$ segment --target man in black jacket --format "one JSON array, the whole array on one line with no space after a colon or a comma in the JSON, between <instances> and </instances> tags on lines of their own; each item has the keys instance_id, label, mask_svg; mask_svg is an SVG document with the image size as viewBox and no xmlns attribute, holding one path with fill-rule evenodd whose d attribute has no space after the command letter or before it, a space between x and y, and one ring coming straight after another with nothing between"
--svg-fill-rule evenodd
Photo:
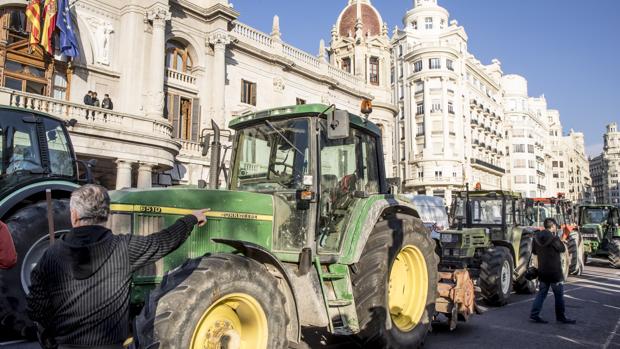
<instances>
[{"instance_id":1,"label":"man in black jacket","mask_svg":"<svg viewBox=\"0 0 620 349\"><path fill-rule=\"evenodd\" d=\"M562 270L561 253L565 251L565 246L557 235L558 224L553 218L547 218L544 222L544 231L536 233L533 245L533 253L537 255L538 259L538 268L539 292L534 301L531 311L530 319L535 322L540 323L548 323L539 316L545 299L550 287L554 292L556 320L561 323L573 324L577 321L566 318L563 290L564 275Z\"/></svg>"},{"instance_id":2,"label":"man in black jacket","mask_svg":"<svg viewBox=\"0 0 620 349\"><path fill-rule=\"evenodd\" d=\"M105 227L109 213L110 201L106 188L96 185L86 185L72 192L70 203L72 230L57 240L43 256L31 274L32 283L28 297L28 314L39 328L41 340L46 347L55 347L57 343L61 349L88 348L110 349L120 348L129 335L129 319L130 289L132 273L141 267L154 262L178 248L187 238L195 225L205 225L205 210L199 210L179 219L176 223L161 231L147 236L117 235Z\"/></svg>"}]
</instances>

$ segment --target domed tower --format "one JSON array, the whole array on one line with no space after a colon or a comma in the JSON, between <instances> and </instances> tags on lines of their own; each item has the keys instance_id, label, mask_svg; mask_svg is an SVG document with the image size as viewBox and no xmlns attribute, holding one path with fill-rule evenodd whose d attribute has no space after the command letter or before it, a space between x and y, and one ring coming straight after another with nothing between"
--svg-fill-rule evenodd
<instances>
[{"instance_id":1,"label":"domed tower","mask_svg":"<svg viewBox=\"0 0 620 349\"><path fill-rule=\"evenodd\" d=\"M370 0L349 0L347 5L342 11L333 27L330 48L330 63L335 66L357 77L365 83L364 90L373 96L373 112L369 118L381 128L383 135L383 145L386 167L386 175L392 176L394 165L393 160L394 132L395 117L399 111L392 101L390 74L390 42L387 25L383 22L380 14L372 4Z\"/></svg>"}]
</instances>

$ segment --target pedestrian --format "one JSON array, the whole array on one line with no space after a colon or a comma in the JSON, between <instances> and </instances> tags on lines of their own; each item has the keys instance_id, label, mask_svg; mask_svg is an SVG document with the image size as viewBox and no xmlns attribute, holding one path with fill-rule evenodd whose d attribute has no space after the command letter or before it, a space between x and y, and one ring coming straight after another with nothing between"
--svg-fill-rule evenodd
<instances>
[{"instance_id":1,"label":"pedestrian","mask_svg":"<svg viewBox=\"0 0 620 349\"><path fill-rule=\"evenodd\" d=\"M105 94L101 106L103 107L101 108L112 110L113 108L113 103L111 99L108 94Z\"/></svg>"},{"instance_id":2,"label":"pedestrian","mask_svg":"<svg viewBox=\"0 0 620 349\"><path fill-rule=\"evenodd\" d=\"M537 323L549 323L540 317L540 313L544 302L550 287L553 291L555 302L555 312L557 322L568 324L576 324L575 320L570 319L565 316L565 308L563 282L565 281L562 269L561 254L565 251L565 247L563 243L557 235L558 225L556 221L552 218L546 218L543 223L545 230L535 234L533 245L533 253L538 257L538 268L539 290L531 309L530 319Z\"/></svg>"},{"instance_id":3,"label":"pedestrian","mask_svg":"<svg viewBox=\"0 0 620 349\"><path fill-rule=\"evenodd\" d=\"M92 103L91 105L96 107L100 107L100 102L97 97L97 92L93 92L92 95Z\"/></svg>"},{"instance_id":4,"label":"pedestrian","mask_svg":"<svg viewBox=\"0 0 620 349\"><path fill-rule=\"evenodd\" d=\"M30 292L28 296L28 314L37 326L41 343L50 347L57 344L60 349L81 348L120 349L130 334L129 311L132 273L142 267L158 260L175 250L185 241L196 224L201 226L206 223L205 210L198 210L177 220L174 224L159 232L146 236L112 234L111 230L105 227L110 209L110 200L106 189L99 185L89 184L76 189L71 195L70 206L72 229L60 237L44 254L32 272Z\"/></svg>"},{"instance_id":5,"label":"pedestrian","mask_svg":"<svg viewBox=\"0 0 620 349\"><path fill-rule=\"evenodd\" d=\"M16 251L14 245L10 232L6 224L0 221L0 269L9 269L16 265L17 258Z\"/></svg>"},{"instance_id":6,"label":"pedestrian","mask_svg":"<svg viewBox=\"0 0 620 349\"><path fill-rule=\"evenodd\" d=\"M93 92L89 90L85 96L84 95L83 101L85 105L93 105L93 101L92 96Z\"/></svg>"}]
</instances>

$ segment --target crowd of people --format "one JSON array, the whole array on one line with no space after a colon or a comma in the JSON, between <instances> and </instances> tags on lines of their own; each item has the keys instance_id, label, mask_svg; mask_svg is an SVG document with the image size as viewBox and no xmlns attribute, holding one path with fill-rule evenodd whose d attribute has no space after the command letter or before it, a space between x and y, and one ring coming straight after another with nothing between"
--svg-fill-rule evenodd
<instances>
[{"instance_id":1,"label":"crowd of people","mask_svg":"<svg viewBox=\"0 0 620 349\"><path fill-rule=\"evenodd\" d=\"M105 94L103 99L104 100L100 101L97 96L97 92L89 90L85 96L84 97L83 101L85 105L93 106L98 107L105 109L113 110L113 103L110 97L109 98L109 94Z\"/></svg>"}]
</instances>

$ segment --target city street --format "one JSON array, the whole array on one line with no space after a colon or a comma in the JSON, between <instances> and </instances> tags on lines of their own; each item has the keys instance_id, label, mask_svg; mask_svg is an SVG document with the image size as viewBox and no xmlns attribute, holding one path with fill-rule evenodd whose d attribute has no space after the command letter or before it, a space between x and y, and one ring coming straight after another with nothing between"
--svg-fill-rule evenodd
<instances>
[{"instance_id":1,"label":"city street","mask_svg":"<svg viewBox=\"0 0 620 349\"><path fill-rule=\"evenodd\" d=\"M620 348L620 271L608 268L604 260L593 260L587 267L583 275L579 277L571 277L566 287L567 316L578 320L577 325L563 325L554 323L553 296L549 294L541 317L550 321L550 324L535 324L528 320L529 311L534 295L514 295L510 304L500 308L489 308L483 315L473 316L468 323L459 323L459 327L454 332L450 332L445 328L438 327L428 336L424 347L428 349L442 348L458 346L459 349L476 348L549 348L589 348L616 349ZM310 348L344 349L356 346L346 344L337 344L321 345L320 340L312 340L309 344ZM0 344L0 348L38 349L39 345L32 343L20 344Z\"/></svg>"}]
</instances>

